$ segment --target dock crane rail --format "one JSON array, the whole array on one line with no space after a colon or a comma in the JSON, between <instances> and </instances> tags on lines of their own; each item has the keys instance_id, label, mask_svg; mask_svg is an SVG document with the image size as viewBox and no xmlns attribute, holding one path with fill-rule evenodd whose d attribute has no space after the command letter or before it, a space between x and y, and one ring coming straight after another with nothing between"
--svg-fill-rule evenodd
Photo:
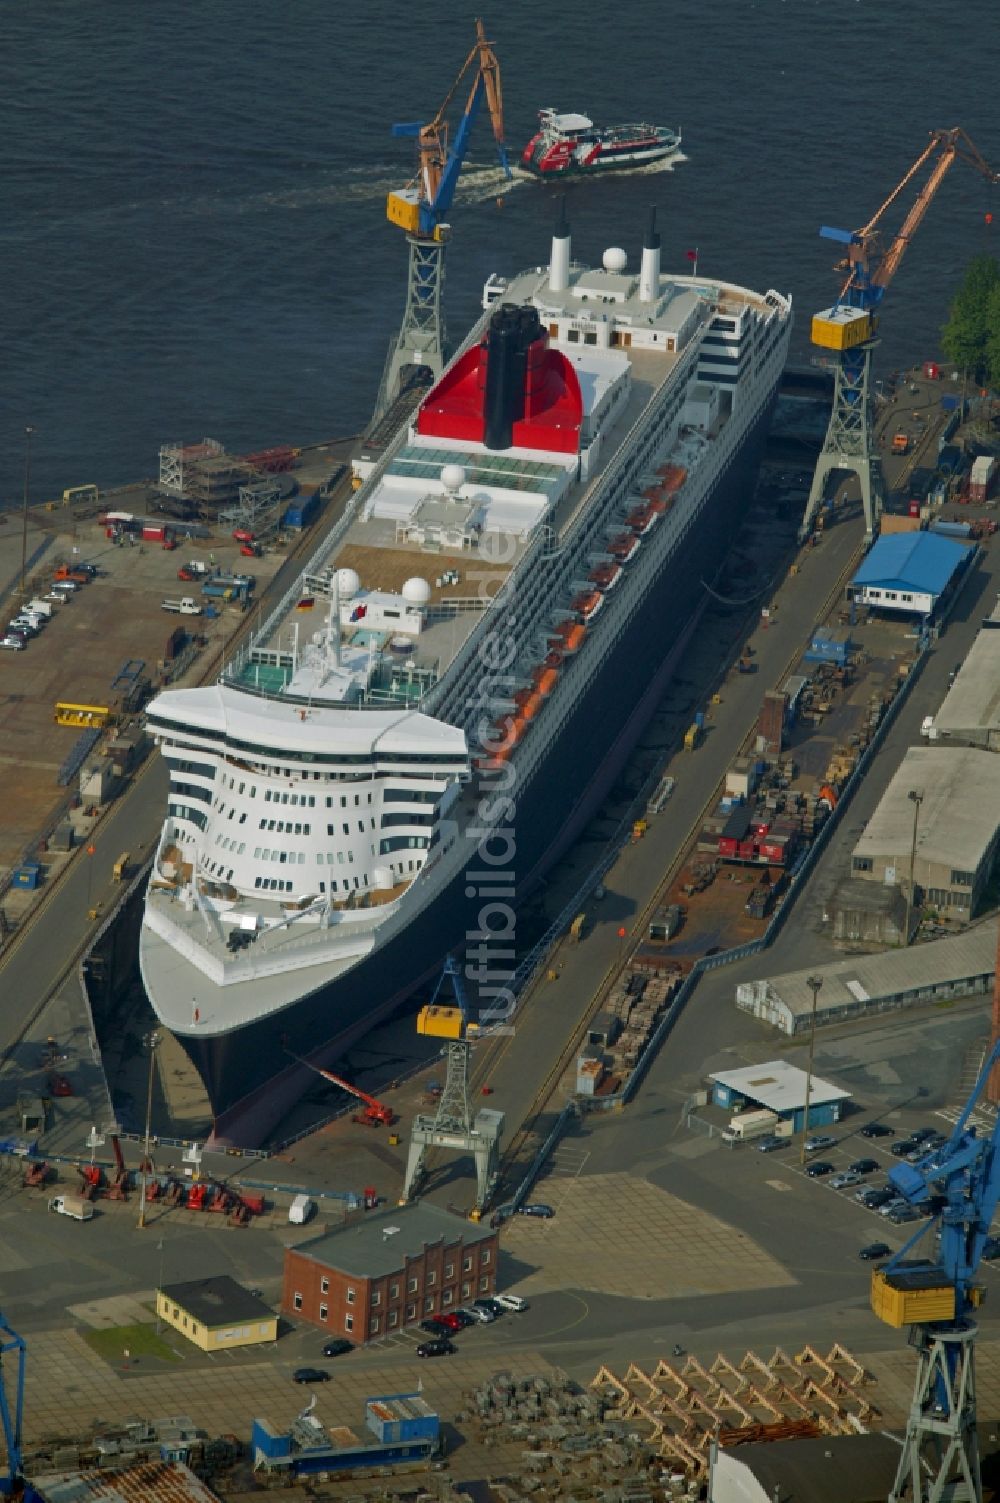
<instances>
[{"instance_id":1,"label":"dock crane rail","mask_svg":"<svg viewBox=\"0 0 1000 1503\"><path fill-rule=\"evenodd\" d=\"M975 1280L1000 1195L1000 1115L986 1136L969 1122L1000 1055L999 1039L986 1056L981 1072L947 1142L911 1165L903 1163L890 1170L889 1183L909 1205L934 1212L901 1249L872 1273L872 1308L890 1326L911 1325L911 1343L918 1351L918 1370L902 1454L890 1503L936 1503L964 1484L966 1497L981 1501L982 1492L976 1432L975 1383L975 1314L985 1291ZM922 1237L936 1238L935 1255L923 1258L909 1257Z\"/></svg>"}]
</instances>

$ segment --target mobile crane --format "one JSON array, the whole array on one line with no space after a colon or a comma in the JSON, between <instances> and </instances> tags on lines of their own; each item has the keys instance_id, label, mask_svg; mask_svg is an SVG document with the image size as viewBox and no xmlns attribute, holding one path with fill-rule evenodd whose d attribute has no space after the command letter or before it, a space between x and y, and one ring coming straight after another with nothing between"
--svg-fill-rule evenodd
<instances>
[{"instance_id":1,"label":"mobile crane","mask_svg":"<svg viewBox=\"0 0 1000 1503\"><path fill-rule=\"evenodd\" d=\"M399 335L390 350L376 406L376 420L390 407L399 390L406 367L427 366L435 378L441 374L444 363L444 330L441 309L444 249L451 230L446 221L467 152L472 129L485 97L489 111L500 164L508 180L512 177L505 147L500 67L481 19L476 20L476 41L431 123L402 122L392 125L392 135L417 139L418 171L408 186L388 193L386 208L387 220L405 230L410 248L406 307ZM463 114L452 139L446 115L458 88L469 71L474 69L472 85Z\"/></svg>"},{"instance_id":2,"label":"mobile crane","mask_svg":"<svg viewBox=\"0 0 1000 1503\"><path fill-rule=\"evenodd\" d=\"M331 1071L314 1065L296 1055L292 1055L297 1061L321 1076L330 1083L342 1089L358 1099L364 1104L364 1111L353 1118L356 1123L375 1126L392 1126L398 1119L393 1109Z\"/></svg>"},{"instance_id":3,"label":"mobile crane","mask_svg":"<svg viewBox=\"0 0 1000 1503\"><path fill-rule=\"evenodd\" d=\"M845 258L836 268L849 274L835 304L813 316L811 343L836 354L834 406L814 475L799 534L800 543L807 539L825 495L829 474L841 470L855 473L860 481L868 539L876 535L882 508L883 482L871 415L871 354L875 347L879 308L904 254L950 166L958 158L970 164L994 186L1000 181L1000 174L993 171L963 129L934 130L927 145L867 224L855 231L823 226L819 236L845 247ZM882 252L877 229L885 213L927 163L933 163L930 172L897 234Z\"/></svg>"},{"instance_id":4,"label":"mobile crane","mask_svg":"<svg viewBox=\"0 0 1000 1503\"><path fill-rule=\"evenodd\" d=\"M871 1302L875 1314L892 1327L911 1326L910 1342L918 1352L918 1368L904 1444L889 1503L937 1503L945 1497L960 1496L981 1503L982 1491L976 1427L975 1353L977 1330L974 1315L985 1293L975 1278L1000 1196L1000 1117L985 1137L969 1122L1000 1054L1000 1040L988 1052L977 1081L946 1144L911 1165L905 1162L890 1170L889 1183L912 1207L933 1213L900 1250L872 1273ZM908 1256L925 1235L936 1241L930 1258Z\"/></svg>"}]
</instances>

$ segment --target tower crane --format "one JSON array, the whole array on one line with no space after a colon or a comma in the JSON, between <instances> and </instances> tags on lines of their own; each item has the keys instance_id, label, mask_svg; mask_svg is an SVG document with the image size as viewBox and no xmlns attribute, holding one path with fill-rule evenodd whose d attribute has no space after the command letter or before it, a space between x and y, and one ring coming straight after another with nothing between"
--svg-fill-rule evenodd
<instances>
[{"instance_id":1,"label":"tower crane","mask_svg":"<svg viewBox=\"0 0 1000 1503\"><path fill-rule=\"evenodd\" d=\"M1000 1117L985 1137L969 1122L1000 1054L1000 1040L988 1053L977 1081L947 1142L913 1164L903 1163L889 1171L890 1185L911 1205L933 1215L896 1254L872 1273L871 1303L875 1314L892 1327L911 1326L910 1343L917 1349L917 1372L904 1443L889 1503L938 1503L942 1498L959 1496L981 1503L982 1491L976 1429L975 1346L977 1331L974 1316L985 1292L975 1279L1000 1195ZM909 1257L918 1242L929 1235L935 1243L928 1258Z\"/></svg>"},{"instance_id":2,"label":"tower crane","mask_svg":"<svg viewBox=\"0 0 1000 1503\"><path fill-rule=\"evenodd\" d=\"M409 250L407 297L402 325L388 356L375 414L380 417L396 397L406 366L428 366L435 377L441 374L444 362L444 332L441 308L445 245L451 232L447 219L469 144L471 132L485 97L489 111L499 160L507 179L512 178L505 147L500 67L481 19L476 20L476 41L434 118L428 123L399 123L392 125L392 135L417 139L418 170L410 184L387 195L386 218L406 231ZM472 83L461 119L453 135L446 116L459 87L471 70Z\"/></svg>"},{"instance_id":3,"label":"tower crane","mask_svg":"<svg viewBox=\"0 0 1000 1503\"><path fill-rule=\"evenodd\" d=\"M875 443L871 410L871 363L881 303L904 254L952 163L959 158L973 167L993 185L1000 181L1000 174L993 171L964 130L957 128L932 131L928 144L866 225L853 231L823 226L819 235L845 247L845 257L836 268L848 274L836 303L813 316L811 343L837 354L833 411L814 474L799 536L801 542L809 536L831 472L844 469L859 476L868 538L877 533L883 498L881 467ZM928 163L931 170L895 236L884 250L878 228L884 215Z\"/></svg>"}]
</instances>

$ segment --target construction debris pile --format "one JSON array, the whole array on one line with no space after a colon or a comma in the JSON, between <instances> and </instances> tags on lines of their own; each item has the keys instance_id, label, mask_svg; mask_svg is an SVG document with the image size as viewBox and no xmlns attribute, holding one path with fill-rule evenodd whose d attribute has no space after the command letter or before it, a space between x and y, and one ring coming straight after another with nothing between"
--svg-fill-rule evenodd
<instances>
[{"instance_id":1,"label":"construction debris pile","mask_svg":"<svg viewBox=\"0 0 1000 1503\"><path fill-rule=\"evenodd\" d=\"M836 1343L825 1357L808 1345L792 1358L778 1347L767 1361L749 1350L737 1365L720 1353L707 1370L693 1355L673 1364L662 1359L650 1374L632 1363L622 1379L603 1366L590 1386L603 1402L603 1412L626 1422L628 1433L641 1435L643 1444L661 1464L681 1469L693 1480L707 1476L709 1445L715 1437L722 1448L749 1442L803 1436L861 1434L881 1416L867 1389L874 1380L844 1347Z\"/></svg>"},{"instance_id":2,"label":"construction debris pile","mask_svg":"<svg viewBox=\"0 0 1000 1503\"><path fill-rule=\"evenodd\" d=\"M522 1467L515 1483L510 1477L489 1479L490 1491L498 1503L525 1503L527 1496L620 1503L657 1503L687 1495L687 1478L676 1469L664 1473L655 1443L635 1435L636 1426L617 1412L614 1400L599 1392L585 1392L561 1374L516 1379L502 1373L484 1382L469 1395L469 1412L455 1418L485 1449L522 1441Z\"/></svg>"}]
</instances>

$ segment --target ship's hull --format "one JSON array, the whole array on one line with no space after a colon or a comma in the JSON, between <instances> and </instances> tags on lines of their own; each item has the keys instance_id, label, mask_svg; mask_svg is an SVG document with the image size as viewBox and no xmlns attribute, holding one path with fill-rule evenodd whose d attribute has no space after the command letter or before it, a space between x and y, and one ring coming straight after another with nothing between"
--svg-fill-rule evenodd
<instances>
[{"instance_id":1,"label":"ship's hull","mask_svg":"<svg viewBox=\"0 0 1000 1503\"><path fill-rule=\"evenodd\" d=\"M604 799L664 693L708 598L701 582L712 577L740 524L741 510L750 496L775 393L717 481L685 543L674 553L613 649L608 653L527 786L509 790L516 803L515 908L577 836ZM177 1035L202 1078L209 1097L218 1141L253 1147L264 1139L308 1084L301 1066L290 1063L293 1054L327 1064L394 1010L479 928L483 899L462 868L410 924L343 975L316 988L275 1014L207 1040ZM472 852L471 863L481 870L483 863Z\"/></svg>"},{"instance_id":2,"label":"ship's hull","mask_svg":"<svg viewBox=\"0 0 1000 1503\"><path fill-rule=\"evenodd\" d=\"M541 179L550 179L554 177L606 175L610 171L634 168L665 160L677 154L680 149L680 138L673 137L668 140L632 149L601 149L592 158L582 159L544 154L539 157L527 151L521 161L525 169Z\"/></svg>"}]
</instances>

